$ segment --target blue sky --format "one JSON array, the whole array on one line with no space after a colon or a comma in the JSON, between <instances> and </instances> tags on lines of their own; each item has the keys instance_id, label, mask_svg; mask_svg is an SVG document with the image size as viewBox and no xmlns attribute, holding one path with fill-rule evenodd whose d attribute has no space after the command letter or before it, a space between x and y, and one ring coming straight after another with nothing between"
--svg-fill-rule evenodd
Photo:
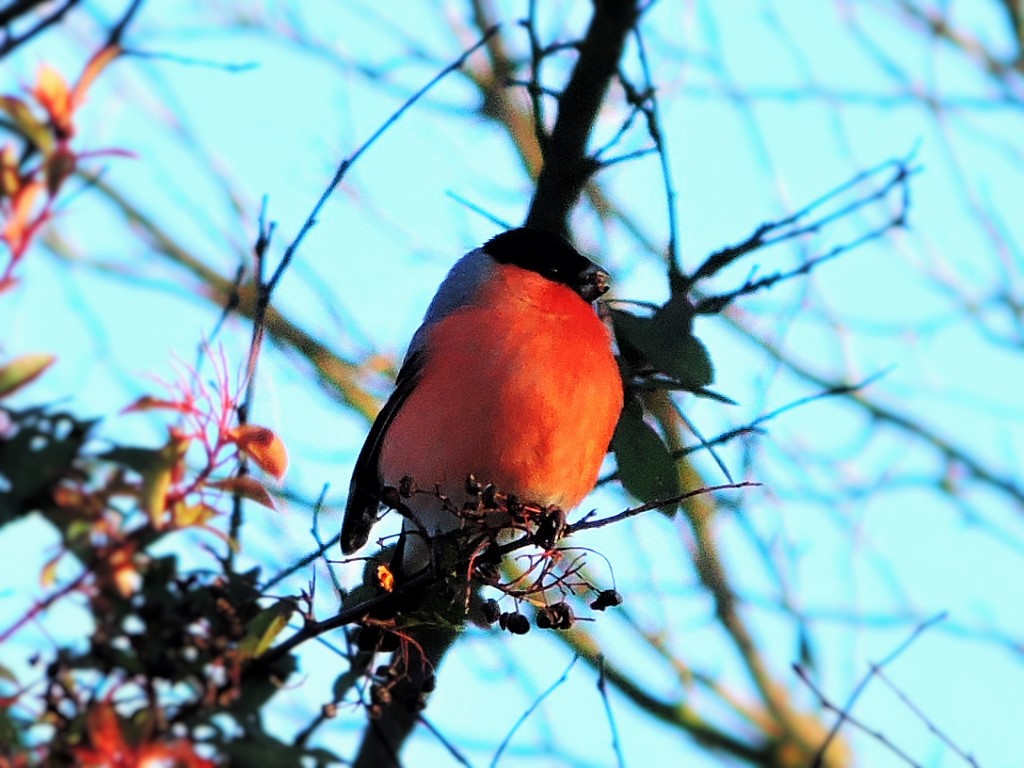
<instances>
[{"instance_id":1,"label":"blue sky","mask_svg":"<svg viewBox=\"0 0 1024 768\"><path fill-rule=\"evenodd\" d=\"M755 3L738 12L724 4L660 2L644 22L678 197L680 248L686 265L816 198L862 169L916 149L910 227L822 266L811 277L738 302L729 318L703 318L696 327L716 362L716 387L739 405L683 401L704 434L716 434L819 389L743 337L738 325L827 381L855 382L887 370L862 396L910 419L1020 484L1023 367L1009 314L987 299L1000 291L1021 291L1021 132L1019 101L1002 102L991 83L949 48L911 30L891 4L879 1L849 9L844 3ZM1013 726L1023 717L1019 597L1022 543L1021 503L972 478L924 440L868 416L864 408L831 398L791 411L771 422L765 435L721 451L732 472L765 485L745 494L741 511L722 513L715 528L773 672L808 710L815 700L788 669L798 652L792 609L808 617L820 686L838 702L921 621L946 610L948 621L924 634L890 669L892 679L951 739L986 766L1013 765L1020 756ZM80 146L128 148L138 159L108 161L106 176L208 263L229 275L252 239L262 195L279 227L274 256L294 235L338 162L369 136L403 99L472 42L459 3L403 5L403 11L313 2L242 6L274 30L227 29L235 4L146 5L131 42L140 49L254 67L236 72L157 59L120 61L99 83L83 112ZM357 165L327 206L275 298L289 317L347 353L401 355L439 280L458 256L494 233L495 226L451 198L453 192L511 222L524 217L531 188L502 132L461 111L476 104L472 88L456 75L408 113ZM20 290L0 300L0 353L53 352L60 362L31 393L32 398L60 398L82 415L110 415L105 434L156 442L160 427L117 411L193 354L218 317L185 276L150 253L102 203L83 193L58 221L77 258L63 261L40 249L24 265ZM590 536L585 543L609 557L630 611L689 663L749 697L749 682L717 630L688 558L686 525L655 514ZM570 663L565 648L538 633L515 639L474 630L447 667L428 716L482 765L518 716ZM293 457L288 487L309 499L330 482L324 529L332 532L366 424L320 393L294 356L272 351L262 362L256 418L281 432ZM549 740L583 765L608 765L612 757L593 677L581 664L520 733L505 764L564 765L537 754ZM659 302L668 296L662 270L623 230L582 213L575 222L577 244L616 274L616 297ZM963 765L877 680L853 711L926 766ZM658 164L651 158L611 169L600 178L610 195L658 244L667 234ZM716 279L714 288L727 291L749 275L788 268L884 219L884 208L790 246L757 253ZM12 616L40 591L35 576L50 543L39 526L24 524L3 530L0 557L17 558L0 615ZM298 506L274 516L257 511L248 554L271 570L311 548L308 513ZM31 81L40 60L77 72L94 30L83 21L8 60L0 82L5 93ZM652 754L679 753L693 766L721 764L611 697L630 765ZM284 692L283 732L315 711L341 664L321 648L303 656L303 686ZM675 696L681 684L658 660L630 647L617 618L603 617L591 628L652 690ZM985 3L949 3L957 22L997 50L1009 49L999 15ZM363 721L353 709L322 734L325 742L347 752ZM545 6L543 30L579 29L578 4ZM878 741L853 735L859 765L900 764ZM249 335L245 324L232 319L218 340L240 366ZM629 502L610 487L585 506L614 512ZM427 735L413 745L421 765L441 748ZM612 108L599 121L598 136L614 134L622 113ZM936 115L913 98L934 93L952 103ZM95 268L101 262L131 272L127 280ZM281 40L289 28L311 39L301 45ZM517 48L523 35L509 22L502 31ZM722 477L704 457L698 464L713 483ZM783 574L793 606L785 607L776 574ZM239 195L241 217L227 203L225 187ZM117 3L87 3L100 17ZM500 4L512 20L526 4ZM489 702L486 721L474 716L480 701Z\"/></svg>"}]
</instances>

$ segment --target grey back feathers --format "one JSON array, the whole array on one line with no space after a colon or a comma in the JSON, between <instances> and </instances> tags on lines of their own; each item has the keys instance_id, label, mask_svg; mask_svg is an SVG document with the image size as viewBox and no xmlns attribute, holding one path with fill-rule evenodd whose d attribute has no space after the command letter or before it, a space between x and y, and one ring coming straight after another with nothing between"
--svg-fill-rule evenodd
<instances>
[{"instance_id":1,"label":"grey back feathers","mask_svg":"<svg viewBox=\"0 0 1024 768\"><path fill-rule=\"evenodd\" d=\"M457 309L473 304L479 287L491 276L495 262L480 247L466 254L455 264L439 287L425 314L423 322L410 344L409 351L410 355L421 347L424 328L447 317Z\"/></svg>"}]
</instances>

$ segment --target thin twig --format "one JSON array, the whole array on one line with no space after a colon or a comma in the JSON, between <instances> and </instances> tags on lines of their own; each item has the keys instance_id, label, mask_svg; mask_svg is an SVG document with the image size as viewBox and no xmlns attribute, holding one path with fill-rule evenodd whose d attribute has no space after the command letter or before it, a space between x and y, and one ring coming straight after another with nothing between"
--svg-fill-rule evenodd
<instances>
[{"instance_id":1,"label":"thin twig","mask_svg":"<svg viewBox=\"0 0 1024 768\"><path fill-rule=\"evenodd\" d=\"M895 187L906 182L909 176L917 170L909 165L915 154L916 148L903 158L888 160L872 168L864 170L810 203L803 208L777 221L763 224L741 243L720 250L708 256L686 281L690 285L714 275L741 257L753 251L798 236L815 232L876 200L883 198ZM895 169L892 178L871 194L857 199L840 209L802 226L795 226L820 208L853 188L891 168ZM897 216L890 225L902 225L903 219Z\"/></svg>"},{"instance_id":2,"label":"thin twig","mask_svg":"<svg viewBox=\"0 0 1024 768\"><path fill-rule=\"evenodd\" d=\"M625 768L625 761L616 723L609 698L606 681L604 655L598 657L598 664L599 674L597 687L600 694L611 733L613 751L615 752L618 768Z\"/></svg>"},{"instance_id":3,"label":"thin twig","mask_svg":"<svg viewBox=\"0 0 1024 768\"><path fill-rule=\"evenodd\" d=\"M324 556L327 551L339 544L340 540L340 532L325 542L319 545L317 549L309 553L298 560L288 567L276 574L263 585L264 591L268 590L293 574Z\"/></svg>"},{"instance_id":4,"label":"thin twig","mask_svg":"<svg viewBox=\"0 0 1024 768\"><path fill-rule=\"evenodd\" d=\"M52 25L60 21L65 14L78 4L79 0L67 0L64 4L48 16L42 19L25 32L18 36L10 36L0 44L0 58L5 56L20 46L26 43Z\"/></svg>"},{"instance_id":5,"label":"thin twig","mask_svg":"<svg viewBox=\"0 0 1024 768\"><path fill-rule=\"evenodd\" d=\"M847 722L880 743L901 759L914 768L924 768L921 764L891 741L885 734L866 725L850 715L847 711L832 703L828 698L814 683L810 678L808 673L798 664L794 664L793 669L800 678L816 696L824 708L839 714L842 722ZM815 757L813 768L820 768L823 764L824 754L832 738L831 734Z\"/></svg>"},{"instance_id":6,"label":"thin twig","mask_svg":"<svg viewBox=\"0 0 1024 768\"><path fill-rule=\"evenodd\" d=\"M924 724L928 731L938 738L957 755L973 768L980 768L975 757L961 749L956 743L931 721L917 705L897 686L885 675L880 667L872 664L871 668L877 678L883 682L918 719Z\"/></svg>"},{"instance_id":7,"label":"thin twig","mask_svg":"<svg viewBox=\"0 0 1024 768\"><path fill-rule=\"evenodd\" d=\"M744 425L724 432L706 441L707 446L715 446L724 444L741 435L760 432L761 425L797 408L829 397L847 395L861 390L872 384L889 373L892 368L888 368L874 374L855 384L834 386L822 391L792 401L758 417ZM705 444L698 444L673 453L673 458L680 458L704 449ZM601 478L605 482L613 478Z\"/></svg>"},{"instance_id":8,"label":"thin twig","mask_svg":"<svg viewBox=\"0 0 1024 768\"><path fill-rule=\"evenodd\" d=\"M482 207L463 197L457 193L451 190L446 190L446 195L475 213L485 218L489 221L505 230L512 229L514 225L507 221L488 211Z\"/></svg>"},{"instance_id":9,"label":"thin twig","mask_svg":"<svg viewBox=\"0 0 1024 768\"><path fill-rule=\"evenodd\" d=\"M186 66L218 70L234 74L249 71L260 67L259 63L255 61L243 62L223 62L207 59L186 56L160 51L151 51L125 48L122 55L151 60L165 61Z\"/></svg>"},{"instance_id":10,"label":"thin twig","mask_svg":"<svg viewBox=\"0 0 1024 768\"><path fill-rule=\"evenodd\" d=\"M451 742L421 713L418 718L419 722L423 724L441 743L455 760L467 768L472 768L471 764Z\"/></svg>"},{"instance_id":11,"label":"thin twig","mask_svg":"<svg viewBox=\"0 0 1024 768\"><path fill-rule=\"evenodd\" d=\"M571 671L579 659L579 655L574 655L568 666L557 680L536 698L518 719L499 746L490 764L490 768L496 768L504 751L517 731L536 710L545 699L566 682Z\"/></svg>"},{"instance_id":12,"label":"thin twig","mask_svg":"<svg viewBox=\"0 0 1024 768\"><path fill-rule=\"evenodd\" d=\"M405 112L448 75L462 67L471 55L484 46L497 32L500 26L496 25L487 30L479 41L469 48L457 59L442 70L411 96L386 120L377 129L363 144L341 162L332 178L293 240L286 248L281 260L267 286L268 295L273 292L292 259L296 251L308 233L315 225L322 209L333 192L355 162L396 122L403 116Z\"/></svg>"},{"instance_id":13,"label":"thin twig","mask_svg":"<svg viewBox=\"0 0 1024 768\"><path fill-rule=\"evenodd\" d=\"M246 425L252 412L255 394L256 372L266 328L266 311L269 306L268 302L258 302L254 312L252 336L250 342L244 383L245 395L237 407L237 421L240 426ZM266 217L268 201L264 195L261 205L258 221L258 235L253 247L254 271L254 281L261 295L265 286L264 280L267 251L271 242L275 228L275 222L267 222ZM240 538L243 521L243 497L236 489L233 495L229 531L230 540L237 544ZM249 473L248 460L244 452L240 452L237 477L244 477ZM226 558L227 567L231 568L234 561L236 546L229 546Z\"/></svg>"},{"instance_id":14,"label":"thin twig","mask_svg":"<svg viewBox=\"0 0 1024 768\"><path fill-rule=\"evenodd\" d=\"M144 0L131 0L128 7L117 22L111 29L108 34L107 43L104 47L119 46L128 26L136 14L140 9Z\"/></svg>"},{"instance_id":15,"label":"thin twig","mask_svg":"<svg viewBox=\"0 0 1024 768\"><path fill-rule=\"evenodd\" d=\"M646 50L639 24L633 27L633 33L645 82L646 105L643 111L646 118L648 132L655 146L659 158L663 182L669 231L667 258L670 281L675 289L682 287L684 280L678 257L678 226L676 210L676 195L669 163L667 144L662 131L658 100L656 95Z\"/></svg>"},{"instance_id":16,"label":"thin twig","mask_svg":"<svg viewBox=\"0 0 1024 768\"><path fill-rule=\"evenodd\" d=\"M329 484L325 483L322 488L313 510L312 523L310 531L318 546L318 549L322 554L326 552L327 546L321 537L319 529L319 519L325 498L329 488ZM334 569L330 567L330 563L328 561L328 572L335 590L335 594L339 595L343 594L343 590Z\"/></svg>"},{"instance_id":17,"label":"thin twig","mask_svg":"<svg viewBox=\"0 0 1024 768\"><path fill-rule=\"evenodd\" d=\"M944 620L947 614L943 612L917 625L911 634L878 664L872 664L870 670L859 682L844 707L839 708L832 704L812 682L804 669L798 664L793 665L795 672L812 690L825 708L837 713L839 717L818 751L812 768L820 768L826 751L844 723L849 722L877 739L913 764L912 760L899 750L883 735L870 729L853 719L850 713L860 696L879 671L894 661L911 646L916 639L928 629Z\"/></svg>"},{"instance_id":18,"label":"thin twig","mask_svg":"<svg viewBox=\"0 0 1024 768\"><path fill-rule=\"evenodd\" d=\"M687 499L704 494L727 490L732 490L753 487L760 487L761 483L749 481L704 487L689 491L669 498L647 503L604 518L593 520L585 518L575 524L566 526L564 535L569 536L583 530L598 528L627 519L651 510L673 506Z\"/></svg>"}]
</instances>

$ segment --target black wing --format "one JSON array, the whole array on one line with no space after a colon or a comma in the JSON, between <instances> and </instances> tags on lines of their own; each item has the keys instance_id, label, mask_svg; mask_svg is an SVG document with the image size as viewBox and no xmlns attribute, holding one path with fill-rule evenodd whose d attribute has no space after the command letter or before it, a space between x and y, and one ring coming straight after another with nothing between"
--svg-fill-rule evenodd
<instances>
[{"instance_id":1,"label":"black wing","mask_svg":"<svg viewBox=\"0 0 1024 768\"><path fill-rule=\"evenodd\" d=\"M341 532L341 546L344 554L350 554L362 547L368 539L370 531L377 519L383 485L378 468L379 456L384 436L388 427L414 387L422 370L423 352L417 352L410 355L402 365L396 381L396 388L374 421L355 464Z\"/></svg>"}]
</instances>

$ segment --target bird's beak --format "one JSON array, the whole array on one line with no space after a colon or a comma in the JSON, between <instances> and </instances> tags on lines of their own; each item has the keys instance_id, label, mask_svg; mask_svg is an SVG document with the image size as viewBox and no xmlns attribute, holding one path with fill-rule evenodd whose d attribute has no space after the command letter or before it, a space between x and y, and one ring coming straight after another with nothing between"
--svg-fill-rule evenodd
<instances>
[{"instance_id":1,"label":"bird's beak","mask_svg":"<svg viewBox=\"0 0 1024 768\"><path fill-rule=\"evenodd\" d=\"M596 264L592 264L578 274L576 291L583 299L589 303L594 301L609 290L611 278L609 273Z\"/></svg>"}]
</instances>

